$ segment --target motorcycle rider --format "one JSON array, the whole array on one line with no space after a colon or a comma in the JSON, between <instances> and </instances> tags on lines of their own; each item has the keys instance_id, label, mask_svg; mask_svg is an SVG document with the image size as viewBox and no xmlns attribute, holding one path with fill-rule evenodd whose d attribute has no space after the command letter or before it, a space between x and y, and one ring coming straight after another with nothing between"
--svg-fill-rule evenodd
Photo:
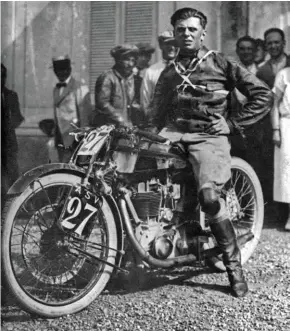
<instances>
[{"instance_id":1,"label":"motorcycle rider","mask_svg":"<svg viewBox=\"0 0 290 331\"><path fill-rule=\"evenodd\" d=\"M273 95L267 86L238 63L225 58L223 54L214 51L210 51L202 45L206 34L207 19L204 14L192 8L183 8L178 10L172 15L171 20L174 30L175 42L179 52L174 62L163 71L157 83L153 100L148 110L150 117L148 127L151 131L173 140L179 141L184 146L193 169L197 186L199 199L202 209L209 217L211 229L223 254L223 261L226 267L233 295L241 297L247 294L248 288L241 265L241 255L234 230L224 200L221 196L221 190L231 175L231 161L229 135L241 134L244 128L248 127L261 119L271 110ZM229 102L228 95L235 87L247 97L248 101L244 106L242 112L234 117L228 108Z\"/></svg>"}]
</instances>

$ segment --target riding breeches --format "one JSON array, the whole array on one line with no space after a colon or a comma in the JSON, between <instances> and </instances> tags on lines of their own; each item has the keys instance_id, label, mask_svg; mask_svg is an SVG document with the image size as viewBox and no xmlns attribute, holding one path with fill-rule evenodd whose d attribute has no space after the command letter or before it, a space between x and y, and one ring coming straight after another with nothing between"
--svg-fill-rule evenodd
<instances>
[{"instance_id":1,"label":"riding breeches","mask_svg":"<svg viewBox=\"0 0 290 331\"><path fill-rule=\"evenodd\" d=\"M201 205L210 205L215 203L214 200L219 201L221 190L231 176L231 159L230 150L231 148L229 140L227 136L217 136L204 133L183 133L171 131L171 130L167 128L159 133L164 136L174 141L179 141L183 143L188 153L188 158L193 168L198 194L200 199ZM210 206L209 211L205 206L204 211L213 217L216 214L214 208ZM219 214L224 213L221 209Z\"/></svg>"}]
</instances>

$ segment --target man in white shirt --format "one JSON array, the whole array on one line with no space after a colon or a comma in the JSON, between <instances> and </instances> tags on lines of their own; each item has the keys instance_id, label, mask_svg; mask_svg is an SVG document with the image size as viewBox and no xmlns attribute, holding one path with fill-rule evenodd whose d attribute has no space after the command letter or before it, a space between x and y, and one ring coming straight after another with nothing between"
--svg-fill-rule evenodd
<instances>
[{"instance_id":1,"label":"man in white shirt","mask_svg":"<svg viewBox=\"0 0 290 331\"><path fill-rule=\"evenodd\" d=\"M141 42L134 45L138 47L139 51L137 62L135 67L133 71L134 75L136 75L142 78L143 78L146 71L149 68L153 53L155 52L155 47L154 47L148 43Z\"/></svg>"},{"instance_id":2,"label":"man in white shirt","mask_svg":"<svg viewBox=\"0 0 290 331\"><path fill-rule=\"evenodd\" d=\"M159 46L161 50L162 54L162 60L152 65L147 69L143 78L141 89L141 105L142 109L146 112L151 101L152 101L156 84L162 71L164 70L166 66L172 62L175 58L177 54L177 49L174 45L174 37L172 31L166 31L161 34L158 37Z\"/></svg>"}]
</instances>

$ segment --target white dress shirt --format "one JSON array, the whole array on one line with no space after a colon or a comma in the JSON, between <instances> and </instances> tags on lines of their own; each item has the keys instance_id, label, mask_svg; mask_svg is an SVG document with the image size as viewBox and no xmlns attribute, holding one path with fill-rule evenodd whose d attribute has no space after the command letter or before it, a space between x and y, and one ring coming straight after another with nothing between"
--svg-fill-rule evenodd
<instances>
[{"instance_id":1,"label":"white dress shirt","mask_svg":"<svg viewBox=\"0 0 290 331\"><path fill-rule=\"evenodd\" d=\"M66 83L68 85L69 82L72 76L71 75L63 82L58 82L61 83ZM64 89L64 87L61 87L59 90L59 95L61 95Z\"/></svg>"},{"instance_id":2,"label":"white dress shirt","mask_svg":"<svg viewBox=\"0 0 290 331\"><path fill-rule=\"evenodd\" d=\"M286 67L287 59L286 55L284 53L283 55L280 59L276 60L271 59L270 61L272 68L273 72L275 75L281 70Z\"/></svg>"}]
</instances>

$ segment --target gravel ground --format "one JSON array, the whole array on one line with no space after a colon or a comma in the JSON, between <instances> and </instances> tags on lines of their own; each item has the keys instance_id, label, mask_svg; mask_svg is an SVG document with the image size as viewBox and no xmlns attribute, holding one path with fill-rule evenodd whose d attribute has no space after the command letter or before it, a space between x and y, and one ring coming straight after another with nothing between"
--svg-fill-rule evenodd
<instances>
[{"instance_id":1,"label":"gravel ground","mask_svg":"<svg viewBox=\"0 0 290 331\"><path fill-rule=\"evenodd\" d=\"M254 254L244 267L250 290L249 294L245 298L239 299L232 297L229 292L227 277L225 273L214 273L208 268L196 269L186 267L169 271L155 271L147 272L142 284L132 286L132 280L122 281L122 286L115 282L90 306L85 310L77 314L56 319L47 319L33 318L18 308L12 298L8 298L8 302L2 309L2 330L24 330L34 331L73 330L128 331L132 330L177 331L195 330L202 331L261 331L265 330L290 331L290 233L283 231L283 224L276 221L276 215L270 210L267 215L260 243Z\"/></svg>"}]
</instances>

